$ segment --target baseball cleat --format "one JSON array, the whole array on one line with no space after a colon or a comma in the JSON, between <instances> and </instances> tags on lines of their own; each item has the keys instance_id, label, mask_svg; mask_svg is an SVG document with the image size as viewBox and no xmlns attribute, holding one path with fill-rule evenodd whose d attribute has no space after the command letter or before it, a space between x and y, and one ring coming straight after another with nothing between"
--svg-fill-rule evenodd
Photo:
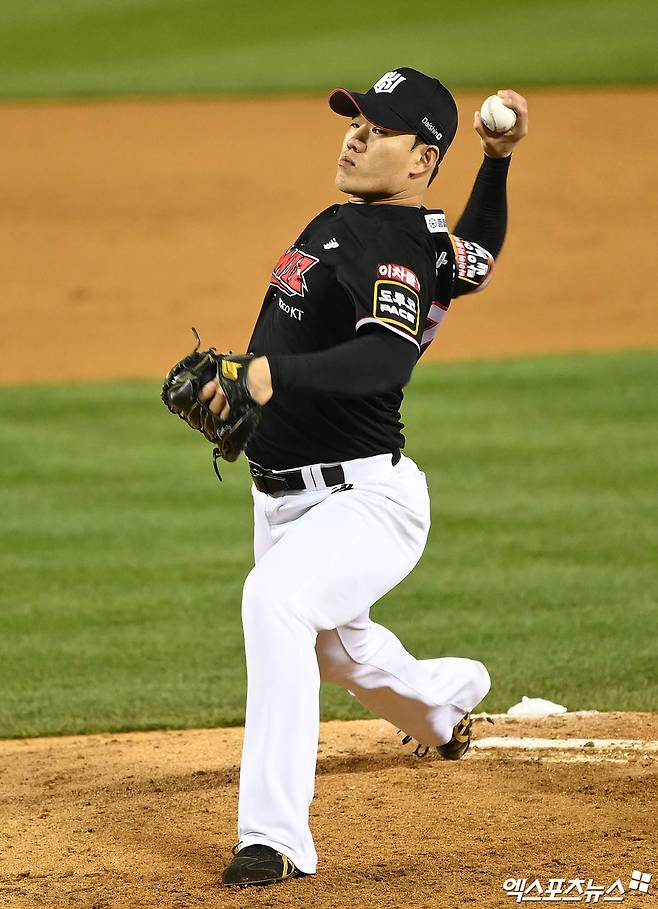
<instances>
[{"instance_id":1,"label":"baseball cleat","mask_svg":"<svg viewBox=\"0 0 658 909\"><path fill-rule=\"evenodd\" d=\"M260 844L252 844L235 853L232 860L223 872L222 883L226 886L266 885L283 881L293 877L305 876L287 856L266 845Z\"/></svg>"},{"instance_id":2,"label":"baseball cleat","mask_svg":"<svg viewBox=\"0 0 658 909\"><path fill-rule=\"evenodd\" d=\"M473 721L468 713L453 727L453 734L449 742L437 747L437 751L444 759L451 760L457 760L464 756L469 749L471 741L471 734Z\"/></svg>"},{"instance_id":3,"label":"baseball cleat","mask_svg":"<svg viewBox=\"0 0 658 909\"><path fill-rule=\"evenodd\" d=\"M457 760L463 757L469 749L471 741L472 719L468 713L453 727L453 734L450 740L446 743L435 748L442 758L448 760ZM426 756L430 750L430 746L417 743L413 753L421 758ZM402 744L406 745L413 741L413 737L409 735L405 734L402 739Z\"/></svg>"}]
</instances>

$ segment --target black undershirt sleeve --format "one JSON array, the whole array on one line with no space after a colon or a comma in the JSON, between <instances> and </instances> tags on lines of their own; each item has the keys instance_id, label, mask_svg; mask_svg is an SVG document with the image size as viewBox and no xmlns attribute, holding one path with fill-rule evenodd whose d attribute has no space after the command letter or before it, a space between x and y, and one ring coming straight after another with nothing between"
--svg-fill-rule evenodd
<instances>
[{"instance_id":1,"label":"black undershirt sleeve","mask_svg":"<svg viewBox=\"0 0 658 909\"><path fill-rule=\"evenodd\" d=\"M492 158L485 156L464 211L455 226L454 235L479 244L496 259L502 248L507 228L507 201L506 190L507 176L512 156L504 158Z\"/></svg>"},{"instance_id":2,"label":"black undershirt sleeve","mask_svg":"<svg viewBox=\"0 0 658 909\"><path fill-rule=\"evenodd\" d=\"M339 397L368 397L399 388L407 383L418 357L418 350L415 345L385 328L377 326L364 326L353 339L327 350L305 354L268 354L274 397L281 391L291 390L313 394L324 394Z\"/></svg>"}]
</instances>

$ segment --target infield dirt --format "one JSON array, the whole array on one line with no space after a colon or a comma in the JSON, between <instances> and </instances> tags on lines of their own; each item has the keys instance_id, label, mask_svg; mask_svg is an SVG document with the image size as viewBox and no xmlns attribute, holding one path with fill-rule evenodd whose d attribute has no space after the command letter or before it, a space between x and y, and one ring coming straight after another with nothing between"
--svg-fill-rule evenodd
<instances>
[{"instance_id":1,"label":"infield dirt","mask_svg":"<svg viewBox=\"0 0 658 909\"><path fill-rule=\"evenodd\" d=\"M215 885L234 843L241 729L0 741L1 810L0 891L2 904L13 909L282 906L395 907L512 906L501 885L508 878L592 878L606 886L638 869L657 874L658 753L649 747L566 751L474 750L462 763L419 760L399 746L394 730L381 721L323 724L312 822L322 862L317 877L259 891L224 892ZM2 150L0 226L3 277L0 382L160 375L191 346L190 324L200 329L204 343L239 350L245 345L274 261L316 212L337 199L332 182L342 125L319 98L24 105L0 107ZM465 358L569 350L616 349L658 345L658 320L650 264L656 229L656 173L651 153L658 145L655 91L530 93L531 135L513 162L510 187L510 233L487 294L457 303L429 354L435 358ZM658 714L553 719L534 723L477 723L476 734L658 740ZM445 207L453 224L462 209L481 157L469 124L482 96L461 94L462 127L428 202ZM656 878L650 895L626 894L624 906L655 906Z\"/></svg>"},{"instance_id":2,"label":"infield dirt","mask_svg":"<svg viewBox=\"0 0 658 909\"><path fill-rule=\"evenodd\" d=\"M318 210L341 199L333 184L344 121L331 112L323 98L7 105L0 107L3 164L0 170L0 238L2 285L0 337L0 382L119 376L160 376L192 346L191 324L197 326L205 343L236 351L245 347L274 263ZM491 286L484 294L458 301L426 357L469 358L550 351L623 348L658 345L658 319L650 265L656 236L658 184L652 152L658 145L658 118L649 114L658 100L656 90L529 92L530 133L510 168L510 231ZM460 93L461 126L427 202L445 208L453 225L462 210L481 159L480 145L470 123L482 96Z\"/></svg>"}]
</instances>

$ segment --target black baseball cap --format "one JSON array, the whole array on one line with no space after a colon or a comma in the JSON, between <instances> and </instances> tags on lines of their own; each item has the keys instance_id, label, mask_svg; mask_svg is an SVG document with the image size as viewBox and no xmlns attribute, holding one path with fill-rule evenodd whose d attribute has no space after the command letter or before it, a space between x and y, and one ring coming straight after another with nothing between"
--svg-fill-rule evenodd
<instances>
[{"instance_id":1,"label":"black baseball cap","mask_svg":"<svg viewBox=\"0 0 658 909\"><path fill-rule=\"evenodd\" d=\"M329 104L333 111L341 115L353 117L359 112L370 122L381 128L403 133L417 134L427 143L438 147L443 158L456 133L458 121L457 105L449 90L439 81L411 68L402 67L385 73L366 93L360 93L341 88L334 89L329 97Z\"/></svg>"}]
</instances>

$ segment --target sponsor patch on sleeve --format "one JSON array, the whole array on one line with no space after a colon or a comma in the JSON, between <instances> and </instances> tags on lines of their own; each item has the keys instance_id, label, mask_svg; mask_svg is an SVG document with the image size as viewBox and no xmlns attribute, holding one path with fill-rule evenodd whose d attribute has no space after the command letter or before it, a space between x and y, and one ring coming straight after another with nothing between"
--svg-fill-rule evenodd
<instances>
[{"instance_id":1,"label":"sponsor patch on sleeve","mask_svg":"<svg viewBox=\"0 0 658 909\"><path fill-rule=\"evenodd\" d=\"M416 291L420 291L420 283L418 278L412 270L401 265L393 263L379 263L377 267L377 279L388 279L399 282L406 285Z\"/></svg>"},{"instance_id":2,"label":"sponsor patch on sleeve","mask_svg":"<svg viewBox=\"0 0 658 909\"><path fill-rule=\"evenodd\" d=\"M418 335L420 312L420 301L418 292L400 281L388 280L377 280L374 286L373 303L373 315L375 319L404 330L414 336Z\"/></svg>"},{"instance_id":3,"label":"sponsor patch on sleeve","mask_svg":"<svg viewBox=\"0 0 658 909\"><path fill-rule=\"evenodd\" d=\"M483 289L490 279L494 262L493 258L489 252L477 243L452 235L451 238L455 252L456 264L456 275L457 279L473 285L473 289Z\"/></svg>"}]
</instances>

